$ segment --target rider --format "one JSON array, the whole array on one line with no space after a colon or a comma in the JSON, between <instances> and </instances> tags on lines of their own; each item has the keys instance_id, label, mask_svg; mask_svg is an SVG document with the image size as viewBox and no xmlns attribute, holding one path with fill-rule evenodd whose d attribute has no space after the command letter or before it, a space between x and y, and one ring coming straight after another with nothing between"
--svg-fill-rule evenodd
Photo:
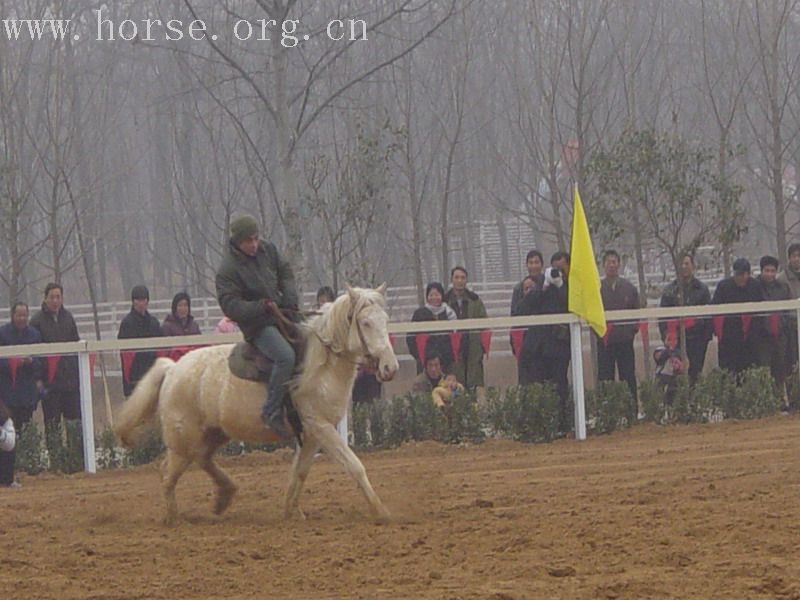
<instances>
[{"instance_id":1,"label":"rider","mask_svg":"<svg viewBox=\"0 0 800 600\"><path fill-rule=\"evenodd\" d=\"M231 223L229 244L216 276L216 292L223 313L238 324L246 340L254 345L274 363L269 382L267 400L262 409L262 419L267 426L280 436L286 438L291 435L284 419L284 395L287 391L287 384L293 373L296 358L294 350L278 329L273 313L275 306L297 310L298 299L293 272L290 265L279 253L274 244L264 240L259 240L259 226L252 216L241 216Z\"/></svg>"}]
</instances>

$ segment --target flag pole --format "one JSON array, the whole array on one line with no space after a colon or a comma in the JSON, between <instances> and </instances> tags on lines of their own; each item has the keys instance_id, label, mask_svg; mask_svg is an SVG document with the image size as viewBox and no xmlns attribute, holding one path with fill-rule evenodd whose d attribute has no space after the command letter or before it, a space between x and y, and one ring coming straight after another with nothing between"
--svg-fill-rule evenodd
<instances>
[{"instance_id":1,"label":"flag pole","mask_svg":"<svg viewBox=\"0 0 800 600\"><path fill-rule=\"evenodd\" d=\"M573 397L574 403L574 418L575 436L577 440L586 440L586 426L584 386L583 360L581 326L580 320L570 323L571 364Z\"/></svg>"},{"instance_id":2,"label":"flag pole","mask_svg":"<svg viewBox=\"0 0 800 600\"><path fill-rule=\"evenodd\" d=\"M573 202L572 237L570 246L571 254L571 264L568 294L568 311L588 321L597 335L602 337L606 332L606 323L600 288L601 286L594 257L590 232L576 182L573 187ZM575 438L579 440L586 440L586 421L582 339L582 319L576 319L570 326L570 340Z\"/></svg>"}]
</instances>

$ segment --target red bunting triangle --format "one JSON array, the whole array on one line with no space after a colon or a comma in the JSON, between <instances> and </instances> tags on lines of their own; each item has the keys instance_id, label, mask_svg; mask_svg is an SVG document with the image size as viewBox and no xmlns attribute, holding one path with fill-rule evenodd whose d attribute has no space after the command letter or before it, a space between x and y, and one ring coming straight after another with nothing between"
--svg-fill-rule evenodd
<instances>
[{"instance_id":1,"label":"red bunting triangle","mask_svg":"<svg viewBox=\"0 0 800 600\"><path fill-rule=\"evenodd\" d=\"M614 323L612 322L607 322L607 325L606 332L602 339L604 346L608 347L608 344L609 336L614 327Z\"/></svg>"},{"instance_id":2,"label":"red bunting triangle","mask_svg":"<svg viewBox=\"0 0 800 600\"><path fill-rule=\"evenodd\" d=\"M519 357L520 355L521 349L526 331L525 329L512 329L510 333L512 349L512 351L515 357Z\"/></svg>"},{"instance_id":3,"label":"red bunting triangle","mask_svg":"<svg viewBox=\"0 0 800 600\"><path fill-rule=\"evenodd\" d=\"M743 338L746 340L748 336L750 328L752 321L752 315L741 315L743 334Z\"/></svg>"},{"instance_id":4,"label":"red bunting triangle","mask_svg":"<svg viewBox=\"0 0 800 600\"><path fill-rule=\"evenodd\" d=\"M458 362L460 354L459 354L461 343L462 337L462 333L459 331L452 331L450 335L451 348L453 352L454 361Z\"/></svg>"},{"instance_id":5,"label":"red bunting triangle","mask_svg":"<svg viewBox=\"0 0 800 600\"><path fill-rule=\"evenodd\" d=\"M649 323L646 319L639 322L637 326L638 331L643 338L649 338Z\"/></svg>"},{"instance_id":6,"label":"red bunting triangle","mask_svg":"<svg viewBox=\"0 0 800 600\"><path fill-rule=\"evenodd\" d=\"M396 335L394 334L389 334L389 339L390 345L394 348L396 340Z\"/></svg>"},{"instance_id":7,"label":"red bunting triangle","mask_svg":"<svg viewBox=\"0 0 800 600\"><path fill-rule=\"evenodd\" d=\"M418 356L423 367L423 369L426 363L426 349L429 337L429 334L421 333L416 335L415 341L417 349Z\"/></svg>"},{"instance_id":8,"label":"red bunting triangle","mask_svg":"<svg viewBox=\"0 0 800 600\"><path fill-rule=\"evenodd\" d=\"M123 373L123 377L125 382L130 383L130 373L132 365L136 355L136 353L132 351L120 351Z\"/></svg>"},{"instance_id":9,"label":"red bunting triangle","mask_svg":"<svg viewBox=\"0 0 800 600\"><path fill-rule=\"evenodd\" d=\"M16 376L18 368L22 361L22 358L8 358L11 377L11 387L14 388L16 384Z\"/></svg>"},{"instance_id":10,"label":"red bunting triangle","mask_svg":"<svg viewBox=\"0 0 800 600\"><path fill-rule=\"evenodd\" d=\"M52 383L55 377L58 365L61 359L61 356L57 355L55 356L50 356L46 357L47 363L47 381L50 385Z\"/></svg>"},{"instance_id":11,"label":"red bunting triangle","mask_svg":"<svg viewBox=\"0 0 800 600\"><path fill-rule=\"evenodd\" d=\"M484 330L480 332L481 345L484 353L488 358L490 351L491 346L492 330Z\"/></svg>"},{"instance_id":12,"label":"red bunting triangle","mask_svg":"<svg viewBox=\"0 0 800 600\"><path fill-rule=\"evenodd\" d=\"M713 325L715 333L719 341L721 342L723 337L724 323L725 315L717 315L712 318Z\"/></svg>"},{"instance_id":13,"label":"red bunting triangle","mask_svg":"<svg viewBox=\"0 0 800 600\"><path fill-rule=\"evenodd\" d=\"M770 331L773 337L778 338L779 336L779 327L781 315L774 313L768 316L768 320Z\"/></svg>"},{"instance_id":14,"label":"red bunting triangle","mask_svg":"<svg viewBox=\"0 0 800 600\"><path fill-rule=\"evenodd\" d=\"M667 320L666 329L665 343L669 348L674 350L677 346L678 340L678 322L676 319Z\"/></svg>"}]
</instances>

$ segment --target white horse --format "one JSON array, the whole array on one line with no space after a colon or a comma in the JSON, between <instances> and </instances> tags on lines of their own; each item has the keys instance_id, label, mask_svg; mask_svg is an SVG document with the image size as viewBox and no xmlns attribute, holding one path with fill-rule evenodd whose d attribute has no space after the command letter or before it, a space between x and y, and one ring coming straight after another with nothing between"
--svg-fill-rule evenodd
<instances>
[{"instance_id":1,"label":"white horse","mask_svg":"<svg viewBox=\"0 0 800 600\"><path fill-rule=\"evenodd\" d=\"M221 345L194 350L175 361L161 357L139 383L119 415L115 429L123 444L133 447L148 423L158 415L167 452L162 468L162 485L166 506L166 523L174 522L178 515L175 493L176 482L193 462L197 462L210 476L218 488L213 512L220 514L228 507L237 487L212 459L215 451L231 439L260 443L277 441L277 436L263 425L261 409L266 397L266 384L236 378L229 370L228 358L233 345ZM351 288L304 326L307 344L301 372L292 383L292 398L303 424L303 443L294 456L285 506L286 515L303 514L298 505L298 498L317 451L321 447L355 479L368 502L374 517L382 521L389 519L389 513L371 486L362 463L337 433L336 424L344 417L352 389L359 357L377 364L377 375L380 380L391 380L399 366L388 336L384 284L375 290Z\"/></svg>"}]
</instances>

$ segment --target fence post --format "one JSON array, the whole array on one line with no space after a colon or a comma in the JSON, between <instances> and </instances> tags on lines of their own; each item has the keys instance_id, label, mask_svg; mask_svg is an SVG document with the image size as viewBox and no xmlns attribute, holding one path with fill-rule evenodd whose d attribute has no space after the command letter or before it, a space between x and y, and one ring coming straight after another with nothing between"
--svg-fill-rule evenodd
<instances>
[{"instance_id":1,"label":"fence post","mask_svg":"<svg viewBox=\"0 0 800 600\"><path fill-rule=\"evenodd\" d=\"M340 436L347 446L349 443L349 426L348 419L349 407L345 411L344 415L337 425L337 430Z\"/></svg>"},{"instance_id":2,"label":"fence post","mask_svg":"<svg viewBox=\"0 0 800 600\"><path fill-rule=\"evenodd\" d=\"M577 320L570 323L571 359L572 382L574 405L575 437L579 440L586 440L586 425L584 392L583 356L581 334L581 322Z\"/></svg>"},{"instance_id":3,"label":"fence post","mask_svg":"<svg viewBox=\"0 0 800 600\"><path fill-rule=\"evenodd\" d=\"M90 473L96 473L96 466L93 413L91 378L91 370L89 353L86 349L78 353L80 392L82 430L83 436L83 450L85 470Z\"/></svg>"},{"instance_id":4,"label":"fence post","mask_svg":"<svg viewBox=\"0 0 800 600\"><path fill-rule=\"evenodd\" d=\"M797 338L798 347L795 349L798 351L796 364L800 365L800 306L796 311L796 319L797 333L798 339ZM795 401L795 400L791 398L788 398L790 408ZM789 365L790 368L793 365Z\"/></svg>"}]
</instances>

